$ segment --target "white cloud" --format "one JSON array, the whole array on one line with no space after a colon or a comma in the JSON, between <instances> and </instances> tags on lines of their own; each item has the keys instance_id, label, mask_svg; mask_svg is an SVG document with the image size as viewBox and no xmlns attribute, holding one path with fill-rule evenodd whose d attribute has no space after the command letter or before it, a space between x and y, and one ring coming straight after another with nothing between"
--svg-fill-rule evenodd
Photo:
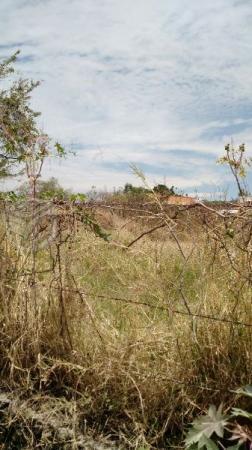
<instances>
[{"instance_id":1,"label":"white cloud","mask_svg":"<svg viewBox=\"0 0 252 450\"><path fill-rule=\"evenodd\" d=\"M250 2L230 0L214 0L207 2L196 0L74 0L1 0L0 7L1 45L11 46L6 48L0 46L0 53L7 56L13 48L21 48L22 52L19 68L21 72L36 79L42 79L43 83L34 95L33 103L43 114L40 125L53 137L68 145L77 143L82 156L77 164L69 161L65 175L67 184L77 190L87 179L90 184L111 186L129 180L127 171L101 169L101 163L130 162L153 164L153 173L156 166L174 164L169 176L182 187L220 181L218 173L212 165L208 177L199 178L198 167L203 172L205 161L195 156L190 159L190 151L215 155L222 152L223 144L234 134L238 142L246 140L247 144L252 144L252 135L249 127L240 132L232 132L237 124L249 121L252 117L251 79L252 65L250 58L252 47L251 21L252 7ZM188 159L172 158L169 151L173 149L188 149ZM196 169L193 181L183 168L187 163ZM92 178L89 174L92 165Z\"/></svg>"}]
</instances>

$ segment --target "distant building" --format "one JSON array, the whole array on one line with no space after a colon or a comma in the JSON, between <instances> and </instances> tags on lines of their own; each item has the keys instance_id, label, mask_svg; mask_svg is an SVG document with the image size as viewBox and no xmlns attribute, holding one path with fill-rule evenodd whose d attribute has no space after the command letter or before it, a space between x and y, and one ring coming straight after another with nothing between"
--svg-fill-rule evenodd
<instances>
[{"instance_id":1,"label":"distant building","mask_svg":"<svg viewBox=\"0 0 252 450\"><path fill-rule=\"evenodd\" d=\"M192 197L181 195L172 195L168 196L162 196L161 198L162 202L163 202L168 205L187 206L194 205L198 203L198 199Z\"/></svg>"}]
</instances>

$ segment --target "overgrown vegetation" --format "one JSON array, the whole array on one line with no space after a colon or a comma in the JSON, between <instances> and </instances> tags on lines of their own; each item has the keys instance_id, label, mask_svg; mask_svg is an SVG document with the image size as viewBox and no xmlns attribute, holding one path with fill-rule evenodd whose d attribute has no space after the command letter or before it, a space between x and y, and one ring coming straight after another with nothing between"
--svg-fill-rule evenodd
<instances>
[{"instance_id":1,"label":"overgrown vegetation","mask_svg":"<svg viewBox=\"0 0 252 450\"><path fill-rule=\"evenodd\" d=\"M223 403L223 411L232 406L235 389L251 383L252 363L251 353L252 345L251 289L252 240L251 209L242 203L236 216L226 215L211 206L165 207L154 189L150 193L150 209L141 201L136 208L134 202L111 204L66 201L61 202L39 196L39 181L44 159L54 150L61 155L65 151L58 144L50 151L48 138L44 138L36 127L33 112L25 107L29 98L13 95L15 100L9 112L1 113L0 134L2 145L2 160L21 165L28 175L30 189L26 201L10 197L1 198L0 221L0 360L1 385L0 406L0 443L4 449L38 448L71 449L88 448L147 449L184 448L185 431L189 423L212 404ZM1 66L1 73L6 75L11 69L12 59ZM15 89L2 94L4 108ZM251 415L250 404L242 406ZM28 125L19 128L19 121Z\"/></svg>"}]
</instances>

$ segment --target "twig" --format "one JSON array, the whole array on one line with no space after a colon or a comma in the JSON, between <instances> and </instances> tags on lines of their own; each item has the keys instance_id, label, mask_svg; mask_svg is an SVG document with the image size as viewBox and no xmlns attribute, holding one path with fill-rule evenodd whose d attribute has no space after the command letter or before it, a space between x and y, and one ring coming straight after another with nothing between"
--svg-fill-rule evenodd
<instances>
[{"instance_id":1,"label":"twig","mask_svg":"<svg viewBox=\"0 0 252 450\"><path fill-rule=\"evenodd\" d=\"M131 248L130 247L144 236L149 234L157 230L158 229L165 227L168 224L164 223L160 225L158 225L144 232L132 241L127 246L127 248Z\"/></svg>"}]
</instances>

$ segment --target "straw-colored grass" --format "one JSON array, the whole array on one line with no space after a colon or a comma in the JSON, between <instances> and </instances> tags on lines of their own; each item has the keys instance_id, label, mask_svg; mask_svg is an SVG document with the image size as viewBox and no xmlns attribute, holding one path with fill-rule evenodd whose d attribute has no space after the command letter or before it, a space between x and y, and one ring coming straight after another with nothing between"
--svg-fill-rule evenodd
<instances>
[{"instance_id":1,"label":"straw-colored grass","mask_svg":"<svg viewBox=\"0 0 252 450\"><path fill-rule=\"evenodd\" d=\"M108 243L81 228L60 246L60 266L56 257L57 251L56 244L39 252L36 263L35 285L27 273L31 265L31 255L17 236L13 239L2 235L1 254L0 310L0 365L2 386L9 391L16 392L26 401L36 396L42 404L48 398L57 400L60 412L64 401L65 414L73 415L70 405L74 406L74 427L77 433L109 436L115 447L143 449L154 448L182 448L183 431L194 415L211 403L228 402L232 397L231 390L251 381L252 366L251 351L252 328L241 324L211 320L208 316L251 324L251 285L239 281L239 276L231 268L221 248L212 263L212 247L204 234L187 233L180 242L183 253L166 228L145 237L128 249L124 247L142 232L143 223L114 215L109 224L112 240ZM25 434L27 442L33 436L37 446L41 439L33 430L33 418L28 418L23 427L30 426L31 434ZM44 448L78 448L76 435L64 447L49 445ZM51 256L56 264L52 271L44 272L51 265Z\"/></svg>"}]
</instances>

